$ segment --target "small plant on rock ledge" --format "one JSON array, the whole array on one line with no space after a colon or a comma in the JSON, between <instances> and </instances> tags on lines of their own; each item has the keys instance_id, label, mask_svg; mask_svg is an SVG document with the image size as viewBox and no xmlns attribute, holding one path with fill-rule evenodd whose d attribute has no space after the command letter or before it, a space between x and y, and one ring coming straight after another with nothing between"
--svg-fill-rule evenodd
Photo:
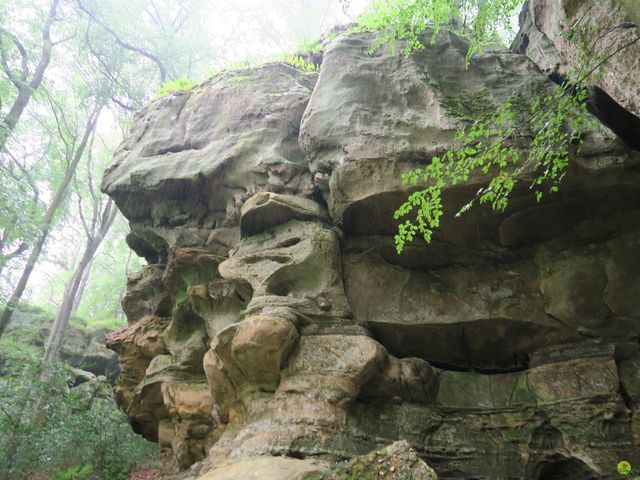
<instances>
[{"instance_id":1,"label":"small plant on rock ledge","mask_svg":"<svg viewBox=\"0 0 640 480\"><path fill-rule=\"evenodd\" d=\"M169 80L163 83L158 93L160 97L168 95L172 93L183 92L187 92L192 90L195 84L194 80L187 78L182 77L174 80Z\"/></svg>"},{"instance_id":2,"label":"small plant on rock ledge","mask_svg":"<svg viewBox=\"0 0 640 480\"><path fill-rule=\"evenodd\" d=\"M300 56L292 55L288 55L283 58L283 62L305 72L315 72L319 70L319 66L311 62L309 62Z\"/></svg>"}]
</instances>

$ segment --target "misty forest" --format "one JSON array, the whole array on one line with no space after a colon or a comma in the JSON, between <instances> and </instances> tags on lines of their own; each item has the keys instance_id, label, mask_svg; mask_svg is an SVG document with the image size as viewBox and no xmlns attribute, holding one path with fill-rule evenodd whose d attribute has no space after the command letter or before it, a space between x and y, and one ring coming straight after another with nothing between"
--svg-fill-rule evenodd
<instances>
[{"instance_id":1,"label":"misty forest","mask_svg":"<svg viewBox=\"0 0 640 480\"><path fill-rule=\"evenodd\" d=\"M640 0L0 0L0 480L399 480L520 479L543 480L640 479Z\"/></svg>"}]
</instances>

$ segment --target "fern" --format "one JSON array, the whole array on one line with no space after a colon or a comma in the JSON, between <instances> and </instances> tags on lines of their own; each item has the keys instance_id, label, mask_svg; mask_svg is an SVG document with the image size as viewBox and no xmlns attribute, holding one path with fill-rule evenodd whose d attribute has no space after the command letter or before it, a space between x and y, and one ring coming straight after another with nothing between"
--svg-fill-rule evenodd
<instances>
[{"instance_id":1,"label":"fern","mask_svg":"<svg viewBox=\"0 0 640 480\"><path fill-rule=\"evenodd\" d=\"M311 62L306 61L303 57L295 55L287 55L289 56L284 56L282 60L283 62L303 71L308 72L315 72L319 70L319 66Z\"/></svg>"},{"instance_id":2,"label":"fern","mask_svg":"<svg viewBox=\"0 0 640 480\"><path fill-rule=\"evenodd\" d=\"M89 480L92 476L94 469L92 465L86 464L88 465L71 467L57 473L50 480Z\"/></svg>"},{"instance_id":3,"label":"fern","mask_svg":"<svg viewBox=\"0 0 640 480\"><path fill-rule=\"evenodd\" d=\"M182 77L174 80L171 80L164 82L159 91L157 95L161 97L172 93L192 91L195 83L193 79Z\"/></svg>"}]
</instances>

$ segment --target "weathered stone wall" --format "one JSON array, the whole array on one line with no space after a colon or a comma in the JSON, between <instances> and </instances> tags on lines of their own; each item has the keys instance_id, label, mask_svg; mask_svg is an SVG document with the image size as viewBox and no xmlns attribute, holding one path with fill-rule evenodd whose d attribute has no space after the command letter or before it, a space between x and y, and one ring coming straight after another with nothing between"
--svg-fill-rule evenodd
<instances>
[{"instance_id":1,"label":"weathered stone wall","mask_svg":"<svg viewBox=\"0 0 640 480\"><path fill-rule=\"evenodd\" d=\"M637 25L640 14L640 4L634 0L529 0L521 15L521 30L516 41L517 49L522 53L526 53L544 72L562 77L570 70L580 78L598 63L606 60L602 69L597 71L603 75L592 75L592 84L601 89L616 102L633 115L640 116L640 86L637 80L637 73L640 69L640 34ZM583 49L587 53L588 61L580 53ZM573 35L568 35L568 31L573 31ZM615 53L620 50L625 50L620 54Z\"/></svg>"},{"instance_id":2,"label":"weathered stone wall","mask_svg":"<svg viewBox=\"0 0 640 480\"><path fill-rule=\"evenodd\" d=\"M481 207L457 219L448 214L430 245L415 243L400 257L394 252L392 213L409 190L400 183L399 175L451 147L456 129L466 120L519 93L524 102L554 87L527 56L502 49L489 50L465 65L466 42L444 31L436 43L408 57L384 47L370 55L372 34L341 34L325 48L319 77L278 63L221 75L193 90L156 100L138 114L130 137L120 146L102 184L131 222L130 246L150 264L130 279L124 304L130 327L109 338L124 368L115 391L136 430L164 447L166 469L187 470L180 478L233 478L249 471L261 478L304 478L340 458L359 455L404 438L441 478L610 478L620 458L640 464L640 377L640 155L603 125L584 133L584 143L571 151L572 163L561 192L537 204L526 187L515 191L509 208L499 216ZM487 178L476 177L445 191L445 211L459 209ZM534 172L523 172L524 186Z\"/></svg>"}]
</instances>

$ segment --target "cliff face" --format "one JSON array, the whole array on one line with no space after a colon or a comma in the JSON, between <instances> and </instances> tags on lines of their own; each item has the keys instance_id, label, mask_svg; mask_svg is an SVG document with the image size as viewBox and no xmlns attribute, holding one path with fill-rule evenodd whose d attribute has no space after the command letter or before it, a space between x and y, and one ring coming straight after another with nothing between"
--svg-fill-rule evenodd
<instances>
[{"instance_id":1,"label":"cliff face","mask_svg":"<svg viewBox=\"0 0 640 480\"><path fill-rule=\"evenodd\" d=\"M319 76L279 64L222 74L188 93L179 93L155 101L138 114L131 135L120 147L102 185L132 224L128 244L150 264L130 279L124 304L130 327L109 337L123 368L115 391L136 430L164 447L166 467L184 471L181 478L275 478L301 478L324 469L337 459L359 455L404 438L441 478L609 478L622 458L640 464L640 377L640 154L597 120L575 152L561 192L537 204L527 188L515 191L508 210L498 216L480 207L459 218L447 214L431 245L414 243L399 257L393 248L393 212L409 191L399 181L400 173L423 164L450 147L461 123L519 93L525 103L554 85L527 56L500 49L484 52L465 69L466 42L444 31L435 44L406 58L399 47L368 53L375 39L371 34L341 34L326 47ZM444 192L445 212L456 212L487 178L475 177Z\"/></svg>"}]
</instances>

